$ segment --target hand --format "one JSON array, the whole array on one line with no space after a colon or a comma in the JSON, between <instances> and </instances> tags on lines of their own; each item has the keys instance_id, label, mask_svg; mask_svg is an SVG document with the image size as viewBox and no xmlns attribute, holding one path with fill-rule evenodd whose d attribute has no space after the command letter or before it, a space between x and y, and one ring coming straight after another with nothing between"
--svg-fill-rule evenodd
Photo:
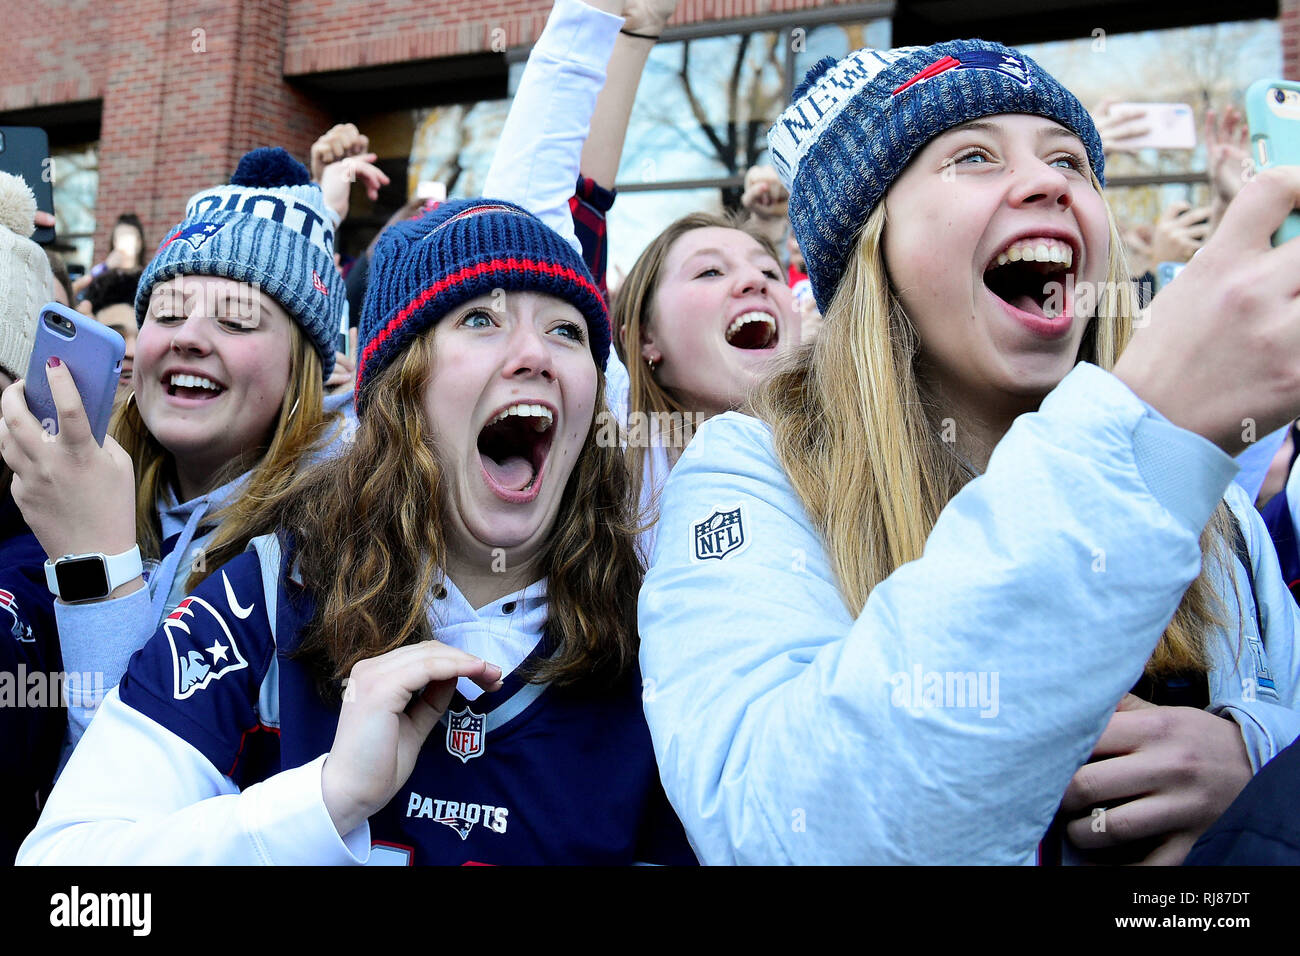
<instances>
[{"instance_id":1,"label":"hand","mask_svg":"<svg viewBox=\"0 0 1300 956\"><path fill-rule=\"evenodd\" d=\"M346 835L384 806L397 794L412 772L421 747L449 705L459 677L467 677L487 691L500 689L502 673L499 667L436 641L431 640L400 648L356 664L350 672L333 744L322 770L322 797L339 835Z\"/></svg>"},{"instance_id":2,"label":"hand","mask_svg":"<svg viewBox=\"0 0 1300 956\"><path fill-rule=\"evenodd\" d=\"M1156 264L1151 257L1152 242L1154 229L1149 225L1132 226L1122 225L1119 230L1126 250L1129 267L1132 277L1137 278L1148 272L1154 272Z\"/></svg>"},{"instance_id":3,"label":"hand","mask_svg":"<svg viewBox=\"0 0 1300 956\"><path fill-rule=\"evenodd\" d=\"M1132 146L1132 141L1150 133L1150 125L1145 113L1140 107L1130 106L1124 109L1115 109L1116 104L1113 99L1102 100L1093 118L1105 156L1115 151L1132 151L1140 147Z\"/></svg>"},{"instance_id":4,"label":"hand","mask_svg":"<svg viewBox=\"0 0 1300 956\"><path fill-rule=\"evenodd\" d=\"M1231 106L1221 114L1211 108L1206 111L1204 134L1207 154L1207 176L1218 201L1226 204L1232 200L1244 185L1254 174L1254 164L1249 148L1249 131L1242 115L1235 107Z\"/></svg>"},{"instance_id":5,"label":"hand","mask_svg":"<svg viewBox=\"0 0 1300 956\"><path fill-rule=\"evenodd\" d=\"M310 156L312 179L318 183L322 182L323 173L326 166L349 156L364 154L369 151L368 137L360 133L355 124L348 123L335 125L312 144Z\"/></svg>"},{"instance_id":6,"label":"hand","mask_svg":"<svg viewBox=\"0 0 1300 956\"><path fill-rule=\"evenodd\" d=\"M774 168L770 166L753 166L746 172L744 190L740 201L742 206L756 216L765 219L785 218L788 211L789 193L781 182Z\"/></svg>"},{"instance_id":7,"label":"hand","mask_svg":"<svg viewBox=\"0 0 1300 956\"><path fill-rule=\"evenodd\" d=\"M131 457L109 436L101 447L95 443L77 388L65 364L46 368L57 412L57 434L52 434L27 410L23 382L15 382L0 395L0 448L5 462L13 471L12 496L48 557L94 552L117 555L136 545L134 476Z\"/></svg>"},{"instance_id":8,"label":"hand","mask_svg":"<svg viewBox=\"0 0 1300 956\"><path fill-rule=\"evenodd\" d=\"M326 393L341 392L350 390L354 387L356 372L355 362L345 352L336 352L334 369L324 383L324 389Z\"/></svg>"},{"instance_id":9,"label":"hand","mask_svg":"<svg viewBox=\"0 0 1300 956\"><path fill-rule=\"evenodd\" d=\"M650 35L660 35L678 5L678 0L628 0L624 8L623 16L625 21L622 29L634 33Z\"/></svg>"},{"instance_id":10,"label":"hand","mask_svg":"<svg viewBox=\"0 0 1300 956\"><path fill-rule=\"evenodd\" d=\"M1227 209L1222 224L1174 282L1159 292L1115 366L1113 373L1139 396L1175 424L1202 435L1231 455L1244 449L1243 420L1251 419L1255 434L1267 434L1300 415L1300 242L1271 248L1270 237L1300 200L1300 167L1280 167L1262 172L1244 187Z\"/></svg>"},{"instance_id":11,"label":"hand","mask_svg":"<svg viewBox=\"0 0 1300 956\"><path fill-rule=\"evenodd\" d=\"M35 214L34 219L34 224L36 228L53 228L56 224L56 220L53 214L38 210Z\"/></svg>"},{"instance_id":12,"label":"hand","mask_svg":"<svg viewBox=\"0 0 1300 956\"><path fill-rule=\"evenodd\" d=\"M1062 815L1075 818L1065 827L1068 838L1081 849L1103 849L1163 836L1162 842L1141 861L1145 864L1179 865L1200 836L1221 815L1254 775L1237 723L1195 708L1156 706L1126 694L1094 749L1092 762L1081 767L1072 780L1061 805ZM1095 826L1092 809L1104 806L1104 826Z\"/></svg>"},{"instance_id":13,"label":"hand","mask_svg":"<svg viewBox=\"0 0 1300 956\"><path fill-rule=\"evenodd\" d=\"M1179 201L1171 204L1163 210L1153 229L1152 239L1148 252L1153 268L1163 262L1187 262L1204 245L1213 228L1211 224L1212 210L1208 207L1190 207L1188 203Z\"/></svg>"},{"instance_id":14,"label":"hand","mask_svg":"<svg viewBox=\"0 0 1300 956\"><path fill-rule=\"evenodd\" d=\"M129 264L129 259L123 252L115 247L109 251L105 258L104 262L108 269L125 269Z\"/></svg>"},{"instance_id":15,"label":"hand","mask_svg":"<svg viewBox=\"0 0 1300 956\"><path fill-rule=\"evenodd\" d=\"M320 182L325 203L339 215L341 222L348 214L351 185L359 178L364 185L367 195L372 201L377 200L379 187L390 184L390 178L374 164L378 156L372 152L344 158L325 166Z\"/></svg>"}]
</instances>

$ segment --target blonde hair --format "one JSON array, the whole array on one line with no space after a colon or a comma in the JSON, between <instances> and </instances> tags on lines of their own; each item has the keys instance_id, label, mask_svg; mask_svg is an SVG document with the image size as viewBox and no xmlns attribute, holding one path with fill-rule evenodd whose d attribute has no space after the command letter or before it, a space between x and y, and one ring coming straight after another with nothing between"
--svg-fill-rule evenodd
<instances>
[{"instance_id":1,"label":"blonde hair","mask_svg":"<svg viewBox=\"0 0 1300 956\"><path fill-rule=\"evenodd\" d=\"M339 415L323 413L323 371L318 353L296 323L290 322L290 377L273 430L238 498L207 518L219 528L204 553L203 570L194 570L185 586L189 591L220 566L238 555L252 538L275 529L261 525L255 517L264 503L284 493L305 458L320 445L339 421ZM144 558L161 557L161 524L157 504L165 481L175 481L173 457L147 428L132 394L114 413L109 432L131 456L135 466L137 540ZM241 464L234 460L214 478L214 487L236 478Z\"/></svg>"},{"instance_id":2,"label":"blonde hair","mask_svg":"<svg viewBox=\"0 0 1300 956\"><path fill-rule=\"evenodd\" d=\"M882 201L864 223L815 343L799 348L756 393L753 412L773 427L776 452L792 485L825 541L843 600L854 615L860 612L873 588L900 566L920 557L940 512L972 476L931 419L933 406L916 372L919 338L889 282L881 244L887 215ZM1146 668L1151 677L1207 669L1206 632L1222 622L1223 607L1211 578L1211 565L1229 568L1225 548L1233 519L1222 501L1201 536L1202 571L1187 591ZM1107 205L1110 241L1105 287L1107 291L1081 343L1078 358L1110 370L1130 336L1138 305L1116 225Z\"/></svg>"}]
</instances>

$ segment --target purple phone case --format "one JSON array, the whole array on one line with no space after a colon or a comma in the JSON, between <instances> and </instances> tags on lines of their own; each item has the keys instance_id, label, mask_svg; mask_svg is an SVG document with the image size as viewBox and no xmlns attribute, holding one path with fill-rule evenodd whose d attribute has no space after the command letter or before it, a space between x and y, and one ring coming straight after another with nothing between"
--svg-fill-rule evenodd
<instances>
[{"instance_id":1,"label":"purple phone case","mask_svg":"<svg viewBox=\"0 0 1300 956\"><path fill-rule=\"evenodd\" d=\"M49 433L57 434L57 412L46 375L46 363L50 357L57 356L70 370L79 393L96 442L102 446L113 407L125 346L123 336L93 319L51 301L42 308L38 319L36 338L24 386L28 408ZM75 334L69 339L46 323L45 316L54 312L73 323Z\"/></svg>"}]
</instances>

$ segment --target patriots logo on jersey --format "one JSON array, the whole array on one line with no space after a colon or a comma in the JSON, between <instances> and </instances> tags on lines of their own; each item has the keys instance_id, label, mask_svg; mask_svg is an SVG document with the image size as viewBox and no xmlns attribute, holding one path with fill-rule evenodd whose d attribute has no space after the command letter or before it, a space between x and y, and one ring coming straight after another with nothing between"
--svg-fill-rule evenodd
<instances>
[{"instance_id":1,"label":"patriots logo on jersey","mask_svg":"<svg viewBox=\"0 0 1300 956\"><path fill-rule=\"evenodd\" d=\"M485 717L474 713L467 707L458 711L448 711L446 745L448 752L465 763L470 759L482 755L485 748Z\"/></svg>"},{"instance_id":2,"label":"patriots logo on jersey","mask_svg":"<svg viewBox=\"0 0 1300 956\"><path fill-rule=\"evenodd\" d=\"M159 254L174 242L179 241L184 241L190 244L195 251L199 250L203 245L224 227L225 223L197 222L181 228L165 239L158 249Z\"/></svg>"},{"instance_id":3,"label":"patriots logo on jersey","mask_svg":"<svg viewBox=\"0 0 1300 956\"><path fill-rule=\"evenodd\" d=\"M474 825L474 823L462 817L442 817L440 818L435 818L435 822L443 823L448 826L459 835L462 841L466 840Z\"/></svg>"},{"instance_id":4,"label":"patriots logo on jersey","mask_svg":"<svg viewBox=\"0 0 1300 956\"><path fill-rule=\"evenodd\" d=\"M222 615L210 604L200 597L191 596L184 599L163 622L172 655L174 680L173 695L176 700L184 700L231 672L247 668L248 664ZM211 643L205 646L208 636L199 641L191 626L201 623L198 632L210 635ZM216 622L215 632L210 622Z\"/></svg>"},{"instance_id":5,"label":"patriots logo on jersey","mask_svg":"<svg viewBox=\"0 0 1300 956\"><path fill-rule=\"evenodd\" d=\"M694 524L692 561L701 562L711 559L722 559L747 547L748 543L742 506L738 505L732 510L716 510L706 518Z\"/></svg>"},{"instance_id":6,"label":"patriots logo on jersey","mask_svg":"<svg viewBox=\"0 0 1300 956\"><path fill-rule=\"evenodd\" d=\"M951 69L982 69L1000 73L1012 79L1025 88L1029 88L1032 84L1028 64L1021 58L1013 54L1005 54L994 51L978 50L963 53L961 59L946 56L930 64L893 90L891 95L897 95L910 87L924 82Z\"/></svg>"},{"instance_id":7,"label":"patriots logo on jersey","mask_svg":"<svg viewBox=\"0 0 1300 956\"><path fill-rule=\"evenodd\" d=\"M19 615L18 604L14 595L9 591L0 589L0 610L7 612L11 619L10 633L19 641L27 643L34 642L33 629Z\"/></svg>"}]
</instances>

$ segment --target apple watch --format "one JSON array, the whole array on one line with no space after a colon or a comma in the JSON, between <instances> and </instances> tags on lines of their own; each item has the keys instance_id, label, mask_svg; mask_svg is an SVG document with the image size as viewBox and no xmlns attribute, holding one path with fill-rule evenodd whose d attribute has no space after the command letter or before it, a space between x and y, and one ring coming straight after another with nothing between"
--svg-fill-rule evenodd
<instances>
[{"instance_id":1,"label":"apple watch","mask_svg":"<svg viewBox=\"0 0 1300 956\"><path fill-rule=\"evenodd\" d=\"M69 604L106 599L116 588L142 574L143 568L139 546L135 544L130 550L116 555L93 553L77 555L66 555L44 563L47 586L56 597Z\"/></svg>"}]
</instances>

